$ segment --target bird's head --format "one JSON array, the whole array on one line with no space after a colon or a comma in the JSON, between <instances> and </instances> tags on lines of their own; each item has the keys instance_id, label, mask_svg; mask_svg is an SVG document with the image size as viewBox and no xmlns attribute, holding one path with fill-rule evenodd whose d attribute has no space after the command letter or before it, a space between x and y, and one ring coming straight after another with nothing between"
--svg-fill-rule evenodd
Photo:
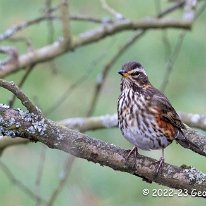
<instances>
[{"instance_id":1,"label":"bird's head","mask_svg":"<svg viewBox=\"0 0 206 206\"><path fill-rule=\"evenodd\" d=\"M123 65L121 69L118 73L122 76L122 81L127 85L133 85L139 87L143 87L150 83L149 82L147 75L143 67L140 63L134 61L130 61Z\"/></svg>"}]
</instances>

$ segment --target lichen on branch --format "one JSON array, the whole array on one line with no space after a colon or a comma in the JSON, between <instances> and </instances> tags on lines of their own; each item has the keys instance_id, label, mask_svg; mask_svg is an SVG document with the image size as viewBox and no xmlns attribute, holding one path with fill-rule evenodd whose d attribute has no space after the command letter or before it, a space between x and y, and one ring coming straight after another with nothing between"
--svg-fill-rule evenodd
<instances>
[{"instance_id":1,"label":"lichen on branch","mask_svg":"<svg viewBox=\"0 0 206 206\"><path fill-rule=\"evenodd\" d=\"M183 165L180 167L164 163L163 173L155 177L156 173L155 160L151 158L140 155L135 159L134 157L127 158L128 153L129 152L116 146L93 138L87 135L68 128L45 118L17 109L10 108L4 105L0 105L0 123L2 135L6 134L7 135L11 132L13 137L18 136L37 142L37 141L41 142L51 148L57 149L71 154L77 157L81 158L110 167L110 168L131 174L142 178L148 182L154 182L174 188L179 189L187 189L190 194L194 189L198 191L204 191L206 188L206 175L194 168Z\"/></svg>"}]
</instances>

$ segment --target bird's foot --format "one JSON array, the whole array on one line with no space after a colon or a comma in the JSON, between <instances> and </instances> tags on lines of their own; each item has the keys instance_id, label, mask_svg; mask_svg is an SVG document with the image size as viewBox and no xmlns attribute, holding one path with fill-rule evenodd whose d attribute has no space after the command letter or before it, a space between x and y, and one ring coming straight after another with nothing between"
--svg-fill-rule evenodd
<instances>
[{"instance_id":1,"label":"bird's foot","mask_svg":"<svg viewBox=\"0 0 206 206\"><path fill-rule=\"evenodd\" d=\"M126 160L129 160L129 158L134 152L134 166L136 169L136 159L139 154L138 152L138 148L135 146L130 150L128 151L127 149L128 153L126 157Z\"/></svg>"},{"instance_id":2,"label":"bird's foot","mask_svg":"<svg viewBox=\"0 0 206 206\"><path fill-rule=\"evenodd\" d=\"M159 176L158 175L158 174L162 174L164 166L164 157L161 157L159 160L154 162L153 164L158 164L156 166L155 177Z\"/></svg>"},{"instance_id":3,"label":"bird's foot","mask_svg":"<svg viewBox=\"0 0 206 206\"><path fill-rule=\"evenodd\" d=\"M138 149L135 145L129 152L127 156L127 159L129 159L129 158L132 154L133 152L136 160L138 153L139 155L138 150Z\"/></svg>"}]
</instances>

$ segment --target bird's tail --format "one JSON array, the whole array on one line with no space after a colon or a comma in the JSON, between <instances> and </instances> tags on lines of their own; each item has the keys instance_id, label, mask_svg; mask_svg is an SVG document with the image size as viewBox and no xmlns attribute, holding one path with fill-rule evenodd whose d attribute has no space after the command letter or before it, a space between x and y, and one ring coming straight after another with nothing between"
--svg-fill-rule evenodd
<instances>
[{"instance_id":1,"label":"bird's tail","mask_svg":"<svg viewBox=\"0 0 206 206\"><path fill-rule=\"evenodd\" d=\"M190 149L198 153L199 153L200 149L201 151L200 147L193 142L189 139L187 138L185 133L181 130L181 133L180 131L176 138L176 140L179 144L185 148Z\"/></svg>"}]
</instances>

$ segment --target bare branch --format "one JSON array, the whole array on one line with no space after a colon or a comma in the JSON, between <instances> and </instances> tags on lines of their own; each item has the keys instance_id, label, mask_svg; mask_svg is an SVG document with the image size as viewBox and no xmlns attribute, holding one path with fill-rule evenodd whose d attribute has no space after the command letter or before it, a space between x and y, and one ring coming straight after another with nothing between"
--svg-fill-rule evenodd
<instances>
[{"instance_id":1,"label":"bare branch","mask_svg":"<svg viewBox=\"0 0 206 206\"><path fill-rule=\"evenodd\" d=\"M206 117L205 115L197 114L193 114L189 113L179 112L179 114L181 118L184 122L186 124L191 127L192 127L204 130L205 132L206 130Z\"/></svg>"},{"instance_id":2,"label":"bare branch","mask_svg":"<svg viewBox=\"0 0 206 206\"><path fill-rule=\"evenodd\" d=\"M85 73L67 88L63 93L58 99L56 102L54 102L52 106L45 112L46 116L50 115L52 113L59 108L72 93L75 89L76 88L82 84L89 76L94 69L97 64L102 60L105 55L105 54L106 53L102 54L96 59L92 61L88 68L90 69L85 70Z\"/></svg>"},{"instance_id":3,"label":"bare branch","mask_svg":"<svg viewBox=\"0 0 206 206\"><path fill-rule=\"evenodd\" d=\"M47 21L48 33L48 43L52 43L54 40L54 30L53 21ZM52 19L48 17L52 16L52 1L50 0L46 0L45 3L45 15L50 19Z\"/></svg>"},{"instance_id":4,"label":"bare branch","mask_svg":"<svg viewBox=\"0 0 206 206\"><path fill-rule=\"evenodd\" d=\"M1 34L0 35L0 41L7 39L18 32L19 31L20 31L30 26L41 22L47 19L53 18L51 17L47 15L48 16L43 16L27 21L19 24L12 27L11 27Z\"/></svg>"},{"instance_id":5,"label":"bare branch","mask_svg":"<svg viewBox=\"0 0 206 206\"><path fill-rule=\"evenodd\" d=\"M83 117L75 118L71 118L60 121L59 124L62 125L66 126L68 128L77 130L83 132L94 130L117 127L117 115L115 114L113 115L106 115L95 117L91 117L81 118ZM196 114L189 114L182 112L178 112L183 122L187 124L188 126L197 128L202 129L206 131L206 126L205 121L206 123L206 118L204 115ZM2 152L5 148L29 142L27 139L18 138L14 138L4 137L0 139L0 152ZM194 138L199 135L194 132L195 135L187 135L189 139L192 138L196 143L198 145L204 144L204 141L202 144L202 140L194 139ZM192 130L188 128L190 134Z\"/></svg>"},{"instance_id":6,"label":"bare branch","mask_svg":"<svg viewBox=\"0 0 206 206\"><path fill-rule=\"evenodd\" d=\"M0 162L0 166L2 170L11 182L19 187L22 191L33 199L35 200L37 199L42 202L45 203L46 201L44 200L39 196L33 192L30 188L26 186L19 180L15 177L15 176L5 164L1 161Z\"/></svg>"},{"instance_id":7,"label":"bare branch","mask_svg":"<svg viewBox=\"0 0 206 206\"><path fill-rule=\"evenodd\" d=\"M0 67L1 67L7 64L13 64L17 66L18 66L18 54L16 50L16 49L9 47L0 47L0 53L3 53L9 55L9 58L7 60L1 61L0 62Z\"/></svg>"},{"instance_id":8,"label":"bare branch","mask_svg":"<svg viewBox=\"0 0 206 206\"><path fill-rule=\"evenodd\" d=\"M24 29L28 28L30 26L35 25L44 21L46 21L50 22L54 20L60 20L61 18L50 13L47 13L47 14L30 20L13 26L9 28L1 34L0 35L0 41L5 40L12 37L14 35L18 32L23 30ZM69 17L71 20L78 21L82 21L94 23L104 23L105 21L104 19L100 19L95 17L80 15L72 15ZM115 22L111 19L108 19L107 22L108 23L110 23ZM52 10L47 10L50 11Z\"/></svg>"},{"instance_id":9,"label":"bare branch","mask_svg":"<svg viewBox=\"0 0 206 206\"><path fill-rule=\"evenodd\" d=\"M136 32L129 40L124 43L112 57L104 67L103 71L98 75L97 80L96 86L95 89L90 106L89 110L88 111L87 116L91 116L95 108L100 92L103 86L109 71L121 55L125 52L126 52L129 47L134 44L134 42L142 36L145 32L146 31L139 31L141 32Z\"/></svg>"},{"instance_id":10,"label":"bare branch","mask_svg":"<svg viewBox=\"0 0 206 206\"><path fill-rule=\"evenodd\" d=\"M59 183L55 189L54 190L49 199L47 206L52 206L57 198L58 195L61 191L65 185L70 174L72 166L74 162L75 158L74 156L69 156L66 161L65 164L64 168L60 177L60 179Z\"/></svg>"},{"instance_id":11,"label":"bare branch","mask_svg":"<svg viewBox=\"0 0 206 206\"><path fill-rule=\"evenodd\" d=\"M101 74L98 75L95 89L90 106L89 110L88 111L87 116L91 116L95 108L99 95L104 83L108 73L110 69L117 60L130 46L134 44L134 42L138 39L144 34L145 34L146 30L142 30L135 33L134 36L129 39L126 43L122 45L114 56L112 56L112 57L105 66ZM181 3L178 2L177 4L170 8L165 10L162 12L158 11L157 14L158 12L157 18L160 18L167 14L184 5L182 1Z\"/></svg>"},{"instance_id":12,"label":"bare branch","mask_svg":"<svg viewBox=\"0 0 206 206\"><path fill-rule=\"evenodd\" d=\"M95 117L89 117L81 118L83 117L77 118L71 118L60 121L59 123L71 129L74 129L83 132L93 130L109 128L117 127L117 115L115 114L113 115L106 115Z\"/></svg>"},{"instance_id":13,"label":"bare branch","mask_svg":"<svg viewBox=\"0 0 206 206\"><path fill-rule=\"evenodd\" d=\"M206 1L202 1L204 2L202 6L196 13L194 19L196 20L203 12L206 8Z\"/></svg>"},{"instance_id":14,"label":"bare branch","mask_svg":"<svg viewBox=\"0 0 206 206\"><path fill-rule=\"evenodd\" d=\"M163 16L165 16L165 15L174 11L179 8L182 8L184 6L185 2L185 0L179 0L181 1L177 1L175 5L171 7L168 8L159 14L157 17L160 18Z\"/></svg>"},{"instance_id":15,"label":"bare branch","mask_svg":"<svg viewBox=\"0 0 206 206\"><path fill-rule=\"evenodd\" d=\"M93 139L86 135L59 125L49 120L43 119L41 121L37 120L31 116L30 118L25 118L25 115L29 116L31 114L16 110L14 110L1 105L0 110L1 120L1 132L6 133L13 132L16 136L20 136L26 138L31 138L36 141L39 141L51 148L53 148L61 150L71 154L77 157L83 158L93 162L113 168L115 170L123 171L140 177L150 182L154 181L155 182L169 187L187 189L190 195L194 190L203 192L206 188L206 175L192 167L184 166L178 167L168 164L164 164L163 173L155 178L153 177L156 173L155 164L156 160L140 155L135 159L133 157L127 158L128 152L112 144L109 144L99 140ZM206 143L206 137L196 133L193 130L184 132L188 139L195 139L195 142L200 149L199 154L206 156L206 151L205 147ZM35 130L34 126L37 124L39 125ZM16 128L17 122L18 124L18 128ZM14 121L10 121L12 118Z\"/></svg>"},{"instance_id":16,"label":"bare branch","mask_svg":"<svg viewBox=\"0 0 206 206\"><path fill-rule=\"evenodd\" d=\"M29 69L27 69L20 82L18 86L20 90L21 87L22 89L23 84L24 84L31 73L32 69L33 71L34 65L31 65ZM14 93L10 101L9 102L9 106L12 107L13 107L14 104L16 99L17 98L15 94Z\"/></svg>"},{"instance_id":17,"label":"bare branch","mask_svg":"<svg viewBox=\"0 0 206 206\"><path fill-rule=\"evenodd\" d=\"M48 38L47 43L50 44L54 41L55 28L53 22L54 21L47 21L48 34ZM52 0L45 0L45 13L47 16L51 16L52 14ZM56 64L54 60L52 60L48 62L49 66L49 68L50 68L52 72L56 74L57 72L56 73L57 69ZM60 7L60 6L61 5L57 6Z\"/></svg>"},{"instance_id":18,"label":"bare branch","mask_svg":"<svg viewBox=\"0 0 206 206\"><path fill-rule=\"evenodd\" d=\"M153 18L147 20L137 21L124 20L100 26L99 28L90 30L81 34L72 41L70 45L66 44L66 46L63 41L58 41L46 46L36 50L29 52L19 56L18 61L18 67L13 64L7 64L2 66L0 72L0 77L3 77L10 73L18 71L18 70L26 67L29 65L47 61L60 55L68 51L72 51L76 48L82 46L96 42L105 38L111 35L124 31L142 29L146 30L151 29L165 29L170 28L183 29L187 29L187 30L191 28L191 22L185 21L180 21L168 19L151 19Z\"/></svg>"},{"instance_id":19,"label":"bare branch","mask_svg":"<svg viewBox=\"0 0 206 206\"><path fill-rule=\"evenodd\" d=\"M94 17L82 15L71 15L70 18L71 20L78 21L84 21L94 23L96 23L101 24L99 23L104 23L104 20ZM110 23L114 21L112 19L107 19L109 20L106 22Z\"/></svg>"},{"instance_id":20,"label":"bare branch","mask_svg":"<svg viewBox=\"0 0 206 206\"><path fill-rule=\"evenodd\" d=\"M157 14L157 18L160 18L169 12L171 12L182 6L178 1L173 7L169 7L169 9L167 9L163 12L161 12L162 8L161 10L161 3L163 3L159 0L155 0L155 7ZM165 59L167 59L168 54L172 53L171 52L171 47L169 39L167 33L168 35L167 30L163 30L161 33L162 37L162 41L164 45L165 49L164 56L165 54ZM183 4L184 2L184 0L183 0Z\"/></svg>"},{"instance_id":21,"label":"bare branch","mask_svg":"<svg viewBox=\"0 0 206 206\"><path fill-rule=\"evenodd\" d=\"M117 127L117 115L115 114L113 115L105 115L96 117L92 117L82 118L83 117L75 118L71 118L60 121L59 123L62 124L67 127L73 129L83 132L87 131L100 129ZM198 128L203 130L206 131L206 116L204 115L198 114L194 114L182 112L178 112L178 113L180 116L182 121L187 125L191 127Z\"/></svg>"},{"instance_id":22,"label":"bare branch","mask_svg":"<svg viewBox=\"0 0 206 206\"><path fill-rule=\"evenodd\" d=\"M0 87L2 87L8 90L14 94L30 112L36 114L41 115L41 113L39 109L34 105L33 104L29 98L13 83L15 82L11 82L1 79L0 80Z\"/></svg>"},{"instance_id":23,"label":"bare branch","mask_svg":"<svg viewBox=\"0 0 206 206\"><path fill-rule=\"evenodd\" d=\"M149 19L134 21L128 20L126 19L121 21L117 21L113 23L105 25L102 26L96 29L91 30L87 32L85 32L79 35L79 37L74 43L75 46L84 45L90 43L94 41L97 41L108 36L113 35L122 31L134 30L141 29L145 30L152 29L166 29L170 28L179 29L184 29L188 30L191 29L191 22L185 21L179 21L171 19L165 19L147 18Z\"/></svg>"},{"instance_id":24,"label":"bare branch","mask_svg":"<svg viewBox=\"0 0 206 206\"><path fill-rule=\"evenodd\" d=\"M59 18L61 17L53 15L52 13L61 7L61 4L56 7L47 9L46 10L46 15L41 16L21 23L11 27L1 34L0 35L0 41L4 40L9 38L18 32L30 26L35 25L42 22L43 21L49 21L57 19L61 19ZM80 15L72 15L69 17L71 20L80 21L86 21L96 23L104 23L104 20L98 19L98 18ZM181 7L184 1L176 2L178 3L171 7L170 7L164 11L159 14L158 17L159 18L168 14ZM191 12L191 5L189 8L189 5L186 14L190 12ZM114 23L114 21L112 20L108 20L110 21L106 23ZM123 15L118 13L120 17L121 16ZM193 6L192 8L194 8Z\"/></svg>"},{"instance_id":25,"label":"bare branch","mask_svg":"<svg viewBox=\"0 0 206 206\"><path fill-rule=\"evenodd\" d=\"M160 90L164 92L168 83L170 74L177 58L181 49L182 44L186 33L184 30L183 32L181 32L178 39L175 47L173 52L171 54L169 58L167 63L165 77L164 75L163 81L161 85ZM184 9L185 13L184 11L183 19L190 21L194 21L196 19L195 9L197 2L196 0L186 0L185 2ZM201 11L202 10L198 11L201 12Z\"/></svg>"},{"instance_id":26,"label":"bare branch","mask_svg":"<svg viewBox=\"0 0 206 206\"><path fill-rule=\"evenodd\" d=\"M69 128L74 129L79 131L84 132L92 130L102 129L109 128L117 127L117 116L115 115L106 115L97 117L81 118L83 117L77 118L72 118L63 120L58 123L61 125L63 125ZM19 138L12 138L4 136L5 137L0 138L0 155L7 147L23 144L31 142L27 139Z\"/></svg>"},{"instance_id":27,"label":"bare branch","mask_svg":"<svg viewBox=\"0 0 206 206\"><path fill-rule=\"evenodd\" d=\"M186 34L185 32L181 32L179 36L173 51L170 56L168 60L166 65L166 69L162 84L161 84L160 89L163 93L164 92L168 83L170 75L171 72L175 63L181 49L182 44L185 36Z\"/></svg>"},{"instance_id":28,"label":"bare branch","mask_svg":"<svg viewBox=\"0 0 206 206\"><path fill-rule=\"evenodd\" d=\"M124 19L124 16L120 13L116 11L108 5L107 1L105 0L100 0L103 10L104 9L116 18L119 19Z\"/></svg>"},{"instance_id":29,"label":"bare branch","mask_svg":"<svg viewBox=\"0 0 206 206\"><path fill-rule=\"evenodd\" d=\"M184 20L190 21L192 22L194 20L195 16L195 11L194 13L197 4L197 0L185 0L184 14L183 17Z\"/></svg>"},{"instance_id":30,"label":"bare branch","mask_svg":"<svg viewBox=\"0 0 206 206\"><path fill-rule=\"evenodd\" d=\"M68 0L61 0L60 12L63 30L63 35L64 39L63 40L66 46L66 48L69 48L68 44L69 46L71 42L71 35L70 26L69 9L69 5Z\"/></svg>"},{"instance_id":31,"label":"bare branch","mask_svg":"<svg viewBox=\"0 0 206 206\"><path fill-rule=\"evenodd\" d=\"M37 175L35 183L36 194L39 194L37 195L41 194L40 190L40 186L42 178L43 171L46 157L46 152L47 148L43 145L40 155L39 165L38 168ZM36 206L40 206L41 205L41 201L38 197L36 200Z\"/></svg>"},{"instance_id":32,"label":"bare branch","mask_svg":"<svg viewBox=\"0 0 206 206\"><path fill-rule=\"evenodd\" d=\"M63 124L69 128L78 130L82 132L88 131L89 130L93 130L106 128L110 128L117 127L117 115L116 114L112 115L108 115L96 117L82 118L73 118L64 120L59 123ZM185 135L190 142L191 142L198 147L197 148L195 147L191 146L191 148L186 147L187 149L190 149L195 152L204 156L206 156L206 149L205 151L206 145L206 139L204 139L204 136L199 135L197 132L187 127L187 130L184 131ZM189 125L190 126L192 126L206 130L206 117L196 114L195 115L183 113L184 112L179 112L180 116L183 122ZM185 146L180 143L182 142L179 142L184 148ZM196 149L198 148L202 148L200 149Z\"/></svg>"},{"instance_id":33,"label":"bare branch","mask_svg":"<svg viewBox=\"0 0 206 206\"><path fill-rule=\"evenodd\" d=\"M0 136L0 156L4 150L5 149L12 146L20 145L25 144L30 142L26 139L22 139L24 138L17 137L14 139L10 138L12 137L6 136Z\"/></svg>"}]
</instances>

